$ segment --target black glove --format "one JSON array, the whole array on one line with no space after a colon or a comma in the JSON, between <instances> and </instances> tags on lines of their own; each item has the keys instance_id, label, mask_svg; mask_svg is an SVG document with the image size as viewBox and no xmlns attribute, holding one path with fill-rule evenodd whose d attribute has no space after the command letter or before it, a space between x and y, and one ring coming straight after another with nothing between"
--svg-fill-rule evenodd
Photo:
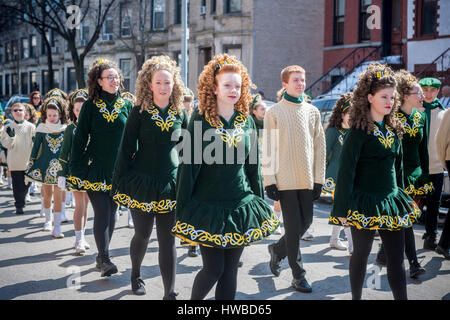
<instances>
[{"instance_id":1,"label":"black glove","mask_svg":"<svg viewBox=\"0 0 450 320\"><path fill-rule=\"evenodd\" d=\"M13 128L9 126L6 128L6 130L7 134L11 137L14 137L15 136L15 132L14 128Z\"/></svg>"},{"instance_id":2,"label":"black glove","mask_svg":"<svg viewBox=\"0 0 450 320\"><path fill-rule=\"evenodd\" d=\"M280 200L280 196L279 191L275 184L265 187L265 191L266 191L268 197L273 200L276 201Z\"/></svg>"},{"instance_id":3,"label":"black glove","mask_svg":"<svg viewBox=\"0 0 450 320\"><path fill-rule=\"evenodd\" d=\"M322 188L322 184L320 184L314 183L313 194L312 192L313 198L314 201L319 199L321 195Z\"/></svg>"}]
</instances>

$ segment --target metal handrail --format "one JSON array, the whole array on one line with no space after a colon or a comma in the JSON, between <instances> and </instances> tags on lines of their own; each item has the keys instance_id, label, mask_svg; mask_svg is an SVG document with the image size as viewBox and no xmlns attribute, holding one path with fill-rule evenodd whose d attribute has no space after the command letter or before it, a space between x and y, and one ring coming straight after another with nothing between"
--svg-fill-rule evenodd
<instances>
[{"instance_id":1,"label":"metal handrail","mask_svg":"<svg viewBox=\"0 0 450 320\"><path fill-rule=\"evenodd\" d=\"M419 78L421 77L423 73L427 71L428 69L434 65L436 61L442 58L450 49L450 47L443 52L435 59L429 64L428 65L424 67L424 69L418 73L417 73L416 77Z\"/></svg>"}]
</instances>

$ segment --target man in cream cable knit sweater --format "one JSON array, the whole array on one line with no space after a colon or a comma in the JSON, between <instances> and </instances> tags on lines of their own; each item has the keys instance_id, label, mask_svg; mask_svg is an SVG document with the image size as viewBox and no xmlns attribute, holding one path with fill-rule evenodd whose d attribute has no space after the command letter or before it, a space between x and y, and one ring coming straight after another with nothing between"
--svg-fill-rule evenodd
<instances>
[{"instance_id":1,"label":"man in cream cable knit sweater","mask_svg":"<svg viewBox=\"0 0 450 320\"><path fill-rule=\"evenodd\" d=\"M12 107L11 110L14 120L5 126L4 132L1 137L1 142L4 147L8 149L7 160L7 164L12 176L13 193L15 200L16 214L23 214L23 209L25 205L25 198L30 184L25 184L25 177L24 173L27 168L33 144L33 138L35 134L35 126L24 119L25 113L25 108L23 104L19 103L15 103Z\"/></svg>"},{"instance_id":2,"label":"man in cream cable knit sweater","mask_svg":"<svg viewBox=\"0 0 450 320\"><path fill-rule=\"evenodd\" d=\"M279 277L281 266L281 260L287 256L293 276L292 286L297 290L303 292L312 292L311 287L305 279L305 271L302 264L299 243L301 237L312 223L313 215L313 200L320 198L321 188L325 181L325 161L326 145L324 133L318 109L304 100L305 78L305 70L299 66L288 66L281 73L281 80L284 89L280 101L267 111L264 121L263 150L262 170L265 189L268 197L274 200L280 200L285 228L285 234L277 243L269 245L269 251L271 256L270 267L273 274Z\"/></svg>"}]
</instances>

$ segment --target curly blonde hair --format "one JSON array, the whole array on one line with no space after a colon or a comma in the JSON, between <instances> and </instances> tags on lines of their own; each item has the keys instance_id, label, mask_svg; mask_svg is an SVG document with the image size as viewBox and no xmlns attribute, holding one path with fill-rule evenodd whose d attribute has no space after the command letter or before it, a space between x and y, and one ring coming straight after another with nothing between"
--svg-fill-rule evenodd
<instances>
[{"instance_id":1,"label":"curly blonde hair","mask_svg":"<svg viewBox=\"0 0 450 320\"><path fill-rule=\"evenodd\" d=\"M359 76L359 81L354 90L351 102L350 117L349 122L350 126L358 128L367 132L367 134L371 134L374 127L374 123L370 113L370 104L368 100L368 93L373 95L380 90L387 88L392 88L396 89L397 83L394 77L394 73L390 67L384 64L376 63L371 63ZM389 114L384 116L385 123L395 131L399 138L402 138L404 131L402 124L395 116L399 108L399 100L397 91L395 89L394 94L394 104Z\"/></svg>"},{"instance_id":2,"label":"curly blonde hair","mask_svg":"<svg viewBox=\"0 0 450 320\"><path fill-rule=\"evenodd\" d=\"M98 100L101 91L101 87L98 83L98 79L100 79L103 71L109 69L115 69L119 75L120 81L119 89L118 91L120 96L123 86L123 76L120 69L117 64L112 61L105 59L99 59L94 62L91 68L88 73L88 78L87 83L89 98L94 101Z\"/></svg>"},{"instance_id":3,"label":"curly blonde hair","mask_svg":"<svg viewBox=\"0 0 450 320\"><path fill-rule=\"evenodd\" d=\"M403 104L405 100L405 96L413 89L414 85L420 86L417 78L410 73L409 71L403 69L398 71L394 74L394 76L397 82L397 91L399 95L400 105L404 105Z\"/></svg>"},{"instance_id":4,"label":"curly blonde hair","mask_svg":"<svg viewBox=\"0 0 450 320\"><path fill-rule=\"evenodd\" d=\"M199 77L199 81L197 85L198 98L199 102L198 106L199 112L202 115L214 125L220 125L220 119L217 110L217 103L216 96L214 93L214 89L217 84L216 77L219 74L229 72L241 74L242 83L241 84L241 94L237 103L235 104L234 109L242 113L246 116L249 114L249 105L252 99L250 88L257 88L252 83L252 82L246 68L235 56L231 56L227 54L221 54L215 56L204 68ZM221 61L221 66L217 71L216 68ZM230 62L224 65L224 61L228 61Z\"/></svg>"},{"instance_id":5,"label":"curly blonde hair","mask_svg":"<svg viewBox=\"0 0 450 320\"><path fill-rule=\"evenodd\" d=\"M344 111L342 109L345 103L350 99L351 99L353 94L350 92L348 93L342 94L338 100L337 100L335 105L332 109L332 111L328 124L325 129L325 132L329 127L334 127L338 129L342 129L342 115L344 115L349 112L351 108L349 108Z\"/></svg>"},{"instance_id":6,"label":"curly blonde hair","mask_svg":"<svg viewBox=\"0 0 450 320\"><path fill-rule=\"evenodd\" d=\"M138 74L136 85L136 105L141 107L141 112L150 108L153 104L153 93L150 88L150 84L153 76L156 72L164 70L172 74L174 83L171 95L169 99L169 103L176 108L177 112L180 113L183 107L184 85L181 79L180 70L176 65L176 62L166 55L159 56L154 56L150 59L146 60Z\"/></svg>"}]
</instances>

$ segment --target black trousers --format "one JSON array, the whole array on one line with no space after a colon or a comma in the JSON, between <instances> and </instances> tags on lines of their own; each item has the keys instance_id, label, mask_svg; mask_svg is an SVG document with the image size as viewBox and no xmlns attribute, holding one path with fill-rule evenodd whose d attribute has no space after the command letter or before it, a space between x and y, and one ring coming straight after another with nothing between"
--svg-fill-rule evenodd
<instances>
[{"instance_id":1,"label":"black trousers","mask_svg":"<svg viewBox=\"0 0 450 320\"><path fill-rule=\"evenodd\" d=\"M444 225L440 239L438 243L442 248L446 249L450 248L450 208L449 208L444 224ZM450 169L450 161L446 161L446 165L448 172ZM449 181L450 179L450 174L449 176Z\"/></svg>"},{"instance_id":2,"label":"black trousers","mask_svg":"<svg viewBox=\"0 0 450 320\"><path fill-rule=\"evenodd\" d=\"M387 263L387 277L395 300L407 300L407 295L405 269L403 262L403 256L405 239L404 230L397 231L379 230L380 235L383 247L385 251ZM375 230L359 229L355 227L351 227L352 237L354 246L354 250L350 260L349 270L352 295L353 300L360 300L362 295L362 290L364 283L366 272L368 257L371 251L374 237Z\"/></svg>"},{"instance_id":3,"label":"black trousers","mask_svg":"<svg viewBox=\"0 0 450 320\"><path fill-rule=\"evenodd\" d=\"M25 198L31 183L29 183L25 184L25 171L10 171L11 173L13 191L13 195L15 200L15 205L16 209L23 209L25 205Z\"/></svg>"},{"instance_id":4,"label":"black trousers","mask_svg":"<svg viewBox=\"0 0 450 320\"><path fill-rule=\"evenodd\" d=\"M216 282L217 284L215 294L215 300L234 300L236 291L237 283L238 264L244 248L220 249L222 248L206 247L201 245L200 248L203 264L203 268L196 275L192 289L191 300L200 300L204 299Z\"/></svg>"},{"instance_id":5,"label":"black trousers","mask_svg":"<svg viewBox=\"0 0 450 320\"><path fill-rule=\"evenodd\" d=\"M280 201L283 217L285 233L274 246L275 253L282 259L287 256L292 273L294 279L300 279L304 278L306 272L303 266L302 262L299 242L304 233L305 233L312 223L313 219L313 203L312 190L286 190L284 191L280 191Z\"/></svg>"},{"instance_id":6,"label":"black trousers","mask_svg":"<svg viewBox=\"0 0 450 320\"><path fill-rule=\"evenodd\" d=\"M443 186L444 176L443 172L438 174L429 174L430 179L433 183L434 188L434 192L426 197L426 204L427 208L425 212L425 228L426 232L425 235L435 239L437 234L438 227L438 223L439 209L441 201L441 197Z\"/></svg>"},{"instance_id":7,"label":"black trousers","mask_svg":"<svg viewBox=\"0 0 450 320\"><path fill-rule=\"evenodd\" d=\"M130 248L130 254L132 265L131 280L140 277L140 272L143 259L147 250L149 239L150 238L155 220L156 220L156 228L159 247L158 260L166 297L170 293L174 292L174 288L176 271L176 258L177 258L175 242L175 237L171 234L171 230L174 224L175 218L175 212L161 214L151 213L146 213L136 209L131 209L135 233L131 241Z\"/></svg>"},{"instance_id":8,"label":"black trousers","mask_svg":"<svg viewBox=\"0 0 450 320\"><path fill-rule=\"evenodd\" d=\"M103 261L109 261L109 247L115 225L115 214L118 206L117 205L109 194L105 192L86 191L91 202L94 212L94 223L93 228L95 241L98 251L98 257Z\"/></svg>"}]
</instances>

